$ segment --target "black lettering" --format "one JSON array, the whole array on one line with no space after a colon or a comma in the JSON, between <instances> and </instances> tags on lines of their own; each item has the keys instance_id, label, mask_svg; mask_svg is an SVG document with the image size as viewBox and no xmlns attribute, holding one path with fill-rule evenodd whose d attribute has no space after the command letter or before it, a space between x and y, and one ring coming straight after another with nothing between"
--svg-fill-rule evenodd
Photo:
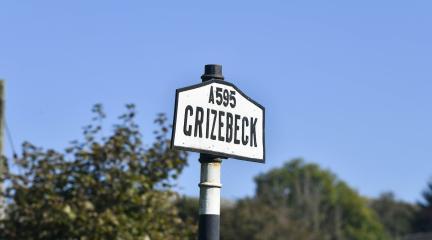
<instances>
[{"instance_id":1,"label":"black lettering","mask_svg":"<svg viewBox=\"0 0 432 240\"><path fill-rule=\"evenodd\" d=\"M209 137L209 133L210 131L209 126L209 122L210 116L209 118L210 114L210 109L207 108L206 123L206 136L207 140Z\"/></svg>"},{"instance_id":2,"label":"black lettering","mask_svg":"<svg viewBox=\"0 0 432 240\"><path fill-rule=\"evenodd\" d=\"M199 131L199 137L202 138L202 130L203 116L204 112L202 107L197 107L196 110L195 123L194 132L194 136L197 137L198 133L198 129Z\"/></svg>"},{"instance_id":3,"label":"black lettering","mask_svg":"<svg viewBox=\"0 0 432 240\"><path fill-rule=\"evenodd\" d=\"M223 94L223 104L225 107L228 106L229 102L229 94L228 90L224 89Z\"/></svg>"},{"instance_id":4,"label":"black lettering","mask_svg":"<svg viewBox=\"0 0 432 240\"><path fill-rule=\"evenodd\" d=\"M217 105L221 105L223 100L222 92L222 88L216 87L216 99L217 97L216 102Z\"/></svg>"},{"instance_id":5,"label":"black lettering","mask_svg":"<svg viewBox=\"0 0 432 240\"><path fill-rule=\"evenodd\" d=\"M189 114L187 113L190 112L190 116L194 115L193 114L193 110L192 106L188 105L187 105L185 109L184 128L183 126L184 135L185 134L187 136L191 136L192 131L192 127L191 125L187 125L187 118Z\"/></svg>"},{"instance_id":6,"label":"black lettering","mask_svg":"<svg viewBox=\"0 0 432 240\"><path fill-rule=\"evenodd\" d=\"M243 145L247 145L249 138L245 134L246 129L245 128L249 126L248 118L247 117L243 117L242 120L242 143Z\"/></svg>"},{"instance_id":7,"label":"black lettering","mask_svg":"<svg viewBox=\"0 0 432 240\"><path fill-rule=\"evenodd\" d=\"M215 104L214 103L214 99L213 90L213 86L211 86L210 91L209 99L209 103Z\"/></svg>"},{"instance_id":8,"label":"black lettering","mask_svg":"<svg viewBox=\"0 0 432 240\"><path fill-rule=\"evenodd\" d=\"M251 120L250 135L250 146L252 146L257 147L256 134L256 128L257 118L252 118L251 116Z\"/></svg>"},{"instance_id":9,"label":"black lettering","mask_svg":"<svg viewBox=\"0 0 432 240\"><path fill-rule=\"evenodd\" d=\"M235 114L234 121L234 144L240 144L240 140L236 137L238 137L237 133L239 129L238 120L240 119L240 115Z\"/></svg>"},{"instance_id":10,"label":"black lettering","mask_svg":"<svg viewBox=\"0 0 432 240\"><path fill-rule=\"evenodd\" d=\"M218 118L219 122L218 133L218 140L221 141L225 141L225 139L222 135L222 128L224 125L223 120L222 122L222 117L225 116L225 112L221 111L219 111L219 115Z\"/></svg>"},{"instance_id":11,"label":"black lettering","mask_svg":"<svg viewBox=\"0 0 432 240\"><path fill-rule=\"evenodd\" d=\"M232 141L233 133L233 115L231 113L227 112L226 115L226 142L230 143Z\"/></svg>"},{"instance_id":12,"label":"black lettering","mask_svg":"<svg viewBox=\"0 0 432 240\"><path fill-rule=\"evenodd\" d=\"M235 94L237 92L233 91L230 91L230 105L233 109L236 105L236 101Z\"/></svg>"},{"instance_id":13,"label":"black lettering","mask_svg":"<svg viewBox=\"0 0 432 240\"><path fill-rule=\"evenodd\" d=\"M212 108L211 113L214 115L213 120L212 128L211 132L210 137L212 140L216 140L216 135L214 135L215 124L217 119L216 120L217 116L217 110L213 110Z\"/></svg>"}]
</instances>

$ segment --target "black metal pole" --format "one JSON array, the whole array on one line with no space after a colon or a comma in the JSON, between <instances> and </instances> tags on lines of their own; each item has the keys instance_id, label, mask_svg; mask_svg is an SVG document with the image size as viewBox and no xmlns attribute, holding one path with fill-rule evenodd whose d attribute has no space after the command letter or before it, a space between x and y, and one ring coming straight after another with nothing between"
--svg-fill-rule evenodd
<instances>
[{"instance_id":1,"label":"black metal pole","mask_svg":"<svg viewBox=\"0 0 432 240\"><path fill-rule=\"evenodd\" d=\"M198 240L220 240L220 191L221 187L220 180L220 174L222 158L217 156L206 154L200 154L201 172L199 187L200 187L199 210L199 221ZM205 66L205 71L201 78L203 82L215 79L220 80L224 80L222 73L222 65L210 64Z\"/></svg>"}]
</instances>

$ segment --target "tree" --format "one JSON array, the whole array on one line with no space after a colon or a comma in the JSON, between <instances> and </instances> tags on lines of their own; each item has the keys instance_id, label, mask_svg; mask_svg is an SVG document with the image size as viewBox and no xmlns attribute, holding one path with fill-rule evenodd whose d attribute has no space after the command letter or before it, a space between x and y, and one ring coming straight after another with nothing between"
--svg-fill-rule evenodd
<instances>
[{"instance_id":1,"label":"tree","mask_svg":"<svg viewBox=\"0 0 432 240\"><path fill-rule=\"evenodd\" d=\"M192 197L182 196L183 197L177 199L176 204L176 206L179 212L178 214L183 223L187 224L190 228L191 230L188 238L186 239L195 239L197 235L198 231L198 227L197 224L199 221L199 211L198 213L199 205L199 200L196 198Z\"/></svg>"},{"instance_id":2,"label":"tree","mask_svg":"<svg viewBox=\"0 0 432 240\"><path fill-rule=\"evenodd\" d=\"M246 198L238 201L234 206L222 208L221 211L221 238L225 240L266 240L270 239L275 240L320 240L319 236L309 232L304 226L289 216L290 211L287 207L281 206L275 208L262 202L255 198Z\"/></svg>"},{"instance_id":3,"label":"tree","mask_svg":"<svg viewBox=\"0 0 432 240\"><path fill-rule=\"evenodd\" d=\"M370 204L371 208L375 211L380 220L389 236L391 236L391 239L402 239L406 235L413 232L412 225L411 225L414 218L415 206L411 204L402 201L396 200L394 194L390 192L383 193L376 199L371 200Z\"/></svg>"},{"instance_id":4,"label":"tree","mask_svg":"<svg viewBox=\"0 0 432 240\"><path fill-rule=\"evenodd\" d=\"M174 181L181 172L186 163L187 155L182 151L174 151L170 149L168 136L169 128L164 115L160 114L154 122L160 127L155 133L155 142L145 148L138 126L135 122L135 105L127 105L127 112L120 117L120 123L114 126L113 134L108 137L101 136L101 122L105 117L101 105L96 105L93 109L95 116L93 123L84 128L84 140L80 142L76 141L64 152L43 149L28 143L23 143L23 151L13 168L5 176L7 187L5 195L8 201L7 216L0 224L0 239L20 240L33 239L79 239L83 240L114 239L186 239L192 230L189 226L183 223L174 204L177 195L170 190Z\"/></svg>"},{"instance_id":5,"label":"tree","mask_svg":"<svg viewBox=\"0 0 432 240\"><path fill-rule=\"evenodd\" d=\"M359 195L346 184L329 171L323 170L316 164L305 164L301 159L297 159L287 163L283 167L274 169L256 178L257 188L256 198L270 207L274 209L280 209L282 206L291 209L288 213L290 218L304 226L313 234L319 236L319 239L358 239L360 240L387 239L387 238L382 226L374 213L367 205L367 201Z\"/></svg>"},{"instance_id":6,"label":"tree","mask_svg":"<svg viewBox=\"0 0 432 240\"><path fill-rule=\"evenodd\" d=\"M427 184L427 188L423 191L422 195L423 197L423 201L418 202L418 211L416 212L415 219L413 223L413 227L416 232L427 232L432 231L432 181L431 181Z\"/></svg>"}]
</instances>

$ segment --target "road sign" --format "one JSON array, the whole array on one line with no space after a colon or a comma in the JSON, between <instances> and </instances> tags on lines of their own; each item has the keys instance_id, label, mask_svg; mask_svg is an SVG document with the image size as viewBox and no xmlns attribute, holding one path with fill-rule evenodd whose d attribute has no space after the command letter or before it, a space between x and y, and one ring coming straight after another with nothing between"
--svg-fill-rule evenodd
<instances>
[{"instance_id":1,"label":"road sign","mask_svg":"<svg viewBox=\"0 0 432 240\"><path fill-rule=\"evenodd\" d=\"M265 115L265 108L250 98L234 85L228 82L220 80L211 80L195 85L176 90L176 98L172 142L172 146L176 149L192 151L220 156L264 163L265 161L265 139L264 135Z\"/></svg>"}]
</instances>

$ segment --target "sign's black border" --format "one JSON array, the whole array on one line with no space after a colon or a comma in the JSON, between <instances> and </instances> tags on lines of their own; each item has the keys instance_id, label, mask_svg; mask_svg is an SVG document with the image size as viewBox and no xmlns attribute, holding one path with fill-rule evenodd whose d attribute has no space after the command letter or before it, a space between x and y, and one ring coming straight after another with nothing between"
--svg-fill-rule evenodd
<instances>
[{"instance_id":1,"label":"sign's black border","mask_svg":"<svg viewBox=\"0 0 432 240\"><path fill-rule=\"evenodd\" d=\"M242 160L250 161L254 162L265 163L265 159L266 154L265 147L265 108L261 105L249 97L233 84L229 82L218 80L211 80L205 82L177 89L176 90L175 105L172 134L171 141L171 148L181 150L191 151L195 152L209 154L229 158L234 158ZM262 140L263 144L263 159L257 158L249 158L236 155L232 154L228 154L220 152L206 150L191 148L178 146L174 146L174 142L176 126L177 117L178 99L179 93L185 91L197 88L208 85L213 83L216 83L232 87L244 97L251 102L263 110L263 122L262 120L263 138Z\"/></svg>"}]
</instances>

